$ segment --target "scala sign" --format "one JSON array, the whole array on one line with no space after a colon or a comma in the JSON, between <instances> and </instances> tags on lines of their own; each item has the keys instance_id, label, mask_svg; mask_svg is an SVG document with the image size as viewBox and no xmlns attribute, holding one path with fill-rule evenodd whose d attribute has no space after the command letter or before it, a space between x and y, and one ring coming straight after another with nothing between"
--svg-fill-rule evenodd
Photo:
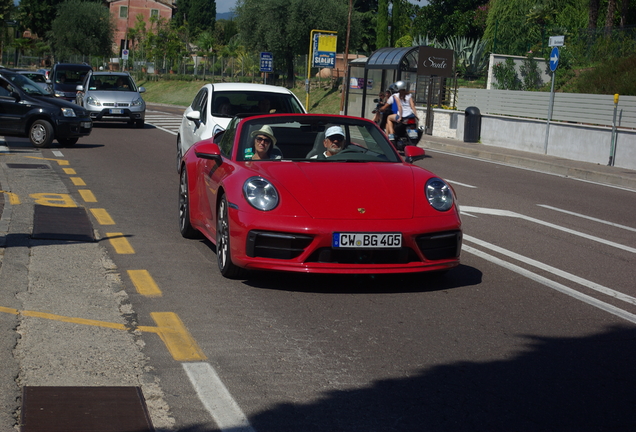
<instances>
[{"instance_id":1,"label":"scala sign","mask_svg":"<svg viewBox=\"0 0 636 432\"><path fill-rule=\"evenodd\" d=\"M454 50L449 49L441 49L424 46L420 46L419 51L419 56L417 72L418 75L429 76L448 77L453 75Z\"/></svg>"},{"instance_id":2,"label":"scala sign","mask_svg":"<svg viewBox=\"0 0 636 432\"><path fill-rule=\"evenodd\" d=\"M317 33L312 36L314 37L313 44L313 50L312 67L325 68L335 68L337 37L335 34L323 34Z\"/></svg>"}]
</instances>

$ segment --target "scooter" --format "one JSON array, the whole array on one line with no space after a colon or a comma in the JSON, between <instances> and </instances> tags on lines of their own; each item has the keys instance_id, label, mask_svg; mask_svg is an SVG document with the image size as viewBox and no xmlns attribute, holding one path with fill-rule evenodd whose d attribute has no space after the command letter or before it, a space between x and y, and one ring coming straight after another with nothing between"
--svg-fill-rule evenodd
<instances>
[{"instance_id":1,"label":"scooter","mask_svg":"<svg viewBox=\"0 0 636 432\"><path fill-rule=\"evenodd\" d=\"M393 142L398 151L403 151L405 146L410 145L417 145L423 134L423 129L418 126L418 117L412 116L400 120L394 127L394 134L395 138Z\"/></svg>"}]
</instances>

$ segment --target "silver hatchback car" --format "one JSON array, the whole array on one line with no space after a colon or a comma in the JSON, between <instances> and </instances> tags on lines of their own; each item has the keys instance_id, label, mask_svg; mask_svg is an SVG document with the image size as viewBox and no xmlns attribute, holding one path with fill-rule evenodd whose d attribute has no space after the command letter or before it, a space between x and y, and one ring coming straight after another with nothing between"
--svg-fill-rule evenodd
<instances>
[{"instance_id":1,"label":"silver hatchback car","mask_svg":"<svg viewBox=\"0 0 636 432\"><path fill-rule=\"evenodd\" d=\"M145 87L137 87L131 76L125 72L100 72L94 71L87 74L82 85L78 85L76 103L86 109L93 121L124 121L139 128L144 127L146 105L141 95L145 91Z\"/></svg>"}]
</instances>

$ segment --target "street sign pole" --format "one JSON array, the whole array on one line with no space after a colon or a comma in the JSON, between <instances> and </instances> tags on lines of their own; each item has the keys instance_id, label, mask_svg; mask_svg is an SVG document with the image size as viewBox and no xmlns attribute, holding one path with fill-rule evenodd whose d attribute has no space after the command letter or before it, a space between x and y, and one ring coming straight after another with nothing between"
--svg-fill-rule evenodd
<instances>
[{"instance_id":1,"label":"street sign pole","mask_svg":"<svg viewBox=\"0 0 636 432\"><path fill-rule=\"evenodd\" d=\"M546 131L544 147L544 154L547 154L549 135L550 122L552 115L554 100L554 89L556 77L556 70L558 66L559 58L559 50L557 46L554 46L550 55L550 68L552 72L552 79L550 96L549 105L549 109L547 119Z\"/></svg>"}]
</instances>

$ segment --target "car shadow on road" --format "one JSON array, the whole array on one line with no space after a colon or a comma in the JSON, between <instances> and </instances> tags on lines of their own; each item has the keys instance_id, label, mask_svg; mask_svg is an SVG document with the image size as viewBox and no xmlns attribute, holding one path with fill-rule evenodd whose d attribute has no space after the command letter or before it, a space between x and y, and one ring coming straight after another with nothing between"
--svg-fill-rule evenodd
<instances>
[{"instance_id":1,"label":"car shadow on road","mask_svg":"<svg viewBox=\"0 0 636 432\"><path fill-rule=\"evenodd\" d=\"M350 431L509 432L636 431L636 369L632 366L636 354L636 327L624 325L615 325L584 336L546 336L522 334L515 335L522 349L483 361L460 360L441 363L417 370L403 377L379 379L358 387L333 386L322 391L314 400L304 403L282 402L249 416L252 429L261 432L295 431L314 432ZM210 432L218 430L200 425L181 427L179 432Z\"/></svg>"},{"instance_id":2,"label":"car shadow on road","mask_svg":"<svg viewBox=\"0 0 636 432\"><path fill-rule=\"evenodd\" d=\"M303 292L326 293L360 294L425 292L438 291L481 284L482 278L482 272L476 268L464 265L459 266L446 272L428 273L376 275L342 275L304 274L269 272L253 272L244 283L256 288Z\"/></svg>"}]
</instances>

